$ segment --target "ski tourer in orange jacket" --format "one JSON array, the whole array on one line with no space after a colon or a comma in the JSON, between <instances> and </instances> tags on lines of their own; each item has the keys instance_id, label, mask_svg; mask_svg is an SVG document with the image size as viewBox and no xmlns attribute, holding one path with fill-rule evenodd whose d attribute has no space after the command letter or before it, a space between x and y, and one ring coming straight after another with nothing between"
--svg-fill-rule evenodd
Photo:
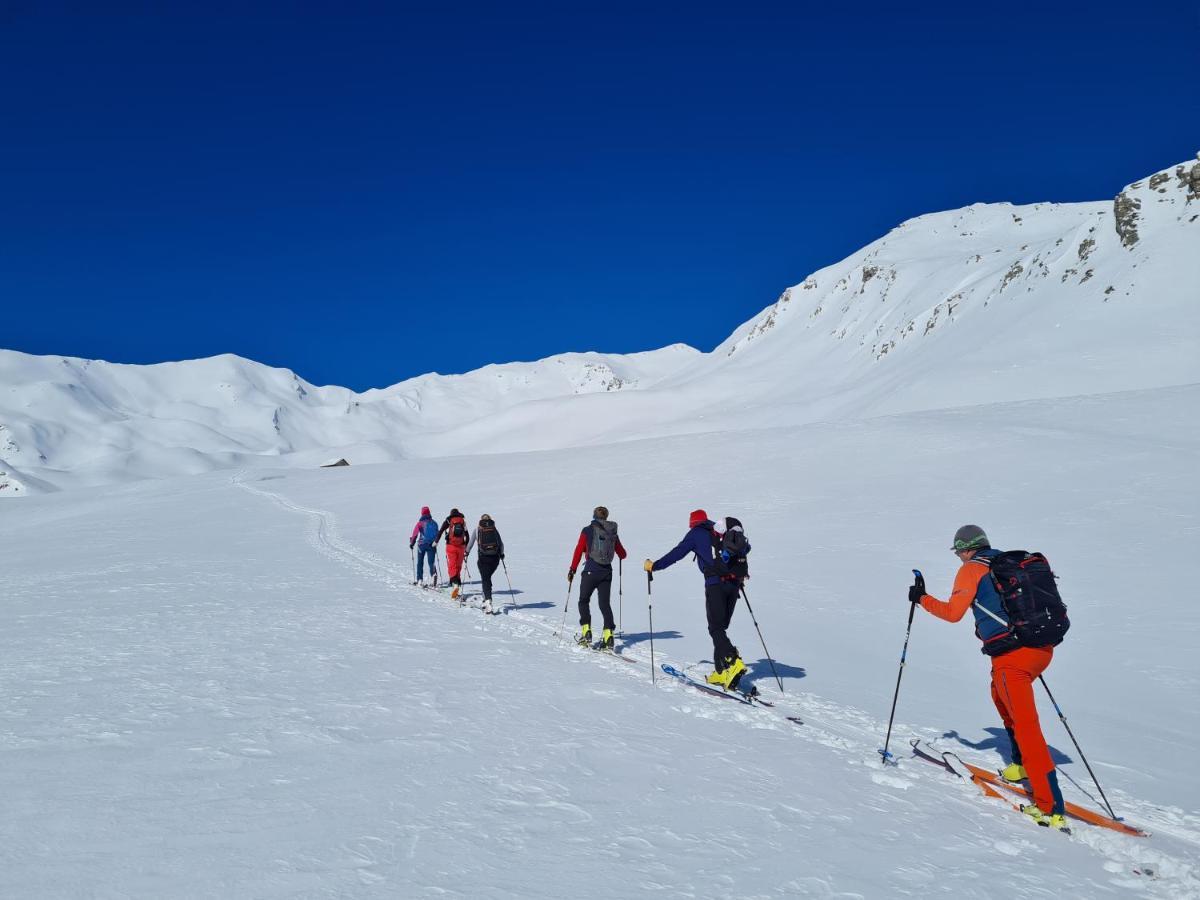
<instances>
[{"instance_id":1,"label":"ski tourer in orange jacket","mask_svg":"<svg viewBox=\"0 0 1200 900\"><path fill-rule=\"evenodd\" d=\"M1051 755L1040 727L1032 683L1048 668L1053 656L1053 646L1040 647L1020 647L992 657L991 695L1012 744L1014 766L1023 766L1033 792L1034 803L1047 822L1051 816L1062 817L1063 801ZM909 598L935 617L951 622L960 622L969 608L974 610L977 636L985 643L1007 633L1007 617L990 575L990 560L1000 553L992 549L985 532L977 526L967 525L957 531L952 549L962 562L948 600L943 602L914 586ZM1026 811L1041 821L1034 811L1027 807Z\"/></svg>"}]
</instances>

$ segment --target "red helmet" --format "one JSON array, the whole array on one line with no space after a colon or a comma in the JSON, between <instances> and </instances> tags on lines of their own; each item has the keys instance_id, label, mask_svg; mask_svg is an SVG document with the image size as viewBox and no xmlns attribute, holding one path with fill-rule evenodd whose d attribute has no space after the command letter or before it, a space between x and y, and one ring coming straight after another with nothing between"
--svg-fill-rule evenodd
<instances>
[{"instance_id":1,"label":"red helmet","mask_svg":"<svg viewBox=\"0 0 1200 900\"><path fill-rule=\"evenodd\" d=\"M431 514L429 506L423 506L421 509L421 515L426 516Z\"/></svg>"},{"instance_id":2,"label":"red helmet","mask_svg":"<svg viewBox=\"0 0 1200 900\"><path fill-rule=\"evenodd\" d=\"M697 526L708 520L708 514L702 509L698 509L691 512L689 518L689 529Z\"/></svg>"}]
</instances>

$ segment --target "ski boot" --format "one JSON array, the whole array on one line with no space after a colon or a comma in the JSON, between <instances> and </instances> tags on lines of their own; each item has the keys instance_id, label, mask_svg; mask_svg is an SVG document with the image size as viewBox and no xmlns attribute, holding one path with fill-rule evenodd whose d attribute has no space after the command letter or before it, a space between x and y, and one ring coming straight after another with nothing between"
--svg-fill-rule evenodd
<instances>
[{"instance_id":1,"label":"ski boot","mask_svg":"<svg viewBox=\"0 0 1200 900\"><path fill-rule=\"evenodd\" d=\"M744 662L739 657L735 657L727 662L724 668L715 671L706 677L707 683L720 687L726 690L735 690L738 682L746 670Z\"/></svg>"},{"instance_id":2,"label":"ski boot","mask_svg":"<svg viewBox=\"0 0 1200 900\"><path fill-rule=\"evenodd\" d=\"M1069 834L1071 833L1065 815L1058 813L1046 814L1035 804L1028 804L1020 807L1020 811L1035 821L1039 826L1051 828Z\"/></svg>"},{"instance_id":3,"label":"ski boot","mask_svg":"<svg viewBox=\"0 0 1200 900\"><path fill-rule=\"evenodd\" d=\"M999 775L1006 781L1011 783L1015 783L1027 779L1027 774L1025 768L1019 763L1014 762L999 771Z\"/></svg>"},{"instance_id":4,"label":"ski boot","mask_svg":"<svg viewBox=\"0 0 1200 900\"><path fill-rule=\"evenodd\" d=\"M613 633L611 629L605 628L602 633L602 638L600 642L597 646L597 649L612 652L614 649L615 642Z\"/></svg>"},{"instance_id":5,"label":"ski boot","mask_svg":"<svg viewBox=\"0 0 1200 900\"><path fill-rule=\"evenodd\" d=\"M492 602L491 598L485 598L482 605L482 610L486 615L490 615L494 613Z\"/></svg>"},{"instance_id":6,"label":"ski boot","mask_svg":"<svg viewBox=\"0 0 1200 900\"><path fill-rule=\"evenodd\" d=\"M591 643L591 628L590 624L584 624L581 628L581 633L576 641L579 646L586 647L590 647Z\"/></svg>"},{"instance_id":7,"label":"ski boot","mask_svg":"<svg viewBox=\"0 0 1200 900\"><path fill-rule=\"evenodd\" d=\"M1020 811L1039 825L1048 828L1052 817L1044 812L1035 803L1020 806Z\"/></svg>"},{"instance_id":8,"label":"ski boot","mask_svg":"<svg viewBox=\"0 0 1200 900\"><path fill-rule=\"evenodd\" d=\"M451 598L457 600L460 596L460 586L456 584L453 588L451 592Z\"/></svg>"},{"instance_id":9,"label":"ski boot","mask_svg":"<svg viewBox=\"0 0 1200 900\"><path fill-rule=\"evenodd\" d=\"M727 678L727 688L730 690L738 690L739 683L747 668L743 660L738 655L731 663L727 664L725 671Z\"/></svg>"}]
</instances>

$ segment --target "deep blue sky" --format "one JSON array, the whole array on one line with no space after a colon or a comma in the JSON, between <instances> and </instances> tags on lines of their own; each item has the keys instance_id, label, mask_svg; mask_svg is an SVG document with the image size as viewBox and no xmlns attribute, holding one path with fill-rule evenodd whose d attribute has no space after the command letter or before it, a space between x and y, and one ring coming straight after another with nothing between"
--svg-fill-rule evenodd
<instances>
[{"instance_id":1,"label":"deep blue sky","mask_svg":"<svg viewBox=\"0 0 1200 900\"><path fill-rule=\"evenodd\" d=\"M0 0L0 347L146 363L230 352L295 370L311 381L365 389L431 370L449 372L569 350L633 351L683 341L707 350L807 273L838 260L910 216L978 201L1094 200L1200 149L1200 3L1140 3L1115 15L1104 5L915 5L703 3L389 4L338 3L52 3Z\"/></svg>"}]
</instances>

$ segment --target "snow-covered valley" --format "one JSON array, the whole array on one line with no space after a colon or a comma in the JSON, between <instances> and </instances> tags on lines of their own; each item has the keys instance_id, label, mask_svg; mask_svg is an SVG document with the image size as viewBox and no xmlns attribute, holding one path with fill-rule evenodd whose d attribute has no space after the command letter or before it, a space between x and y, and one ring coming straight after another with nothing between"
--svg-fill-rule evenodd
<instances>
[{"instance_id":1,"label":"snow-covered valley","mask_svg":"<svg viewBox=\"0 0 1200 900\"><path fill-rule=\"evenodd\" d=\"M7 586L0 637L4 893L14 896L395 896L527 897L700 896L1200 896L1200 784L1190 760L1200 725L1193 647L1200 617L1178 594L1198 527L1195 416L1164 435L1163 424L1200 399L1196 387L918 413L735 435L685 436L574 450L309 471L259 469L57 493L7 505L0 526ZM1071 838L1047 831L903 752L895 769L878 762L904 626L909 568L922 566L935 593L946 593L956 562L945 549L952 530L966 520L982 522L1000 544L1043 549L1057 567L1075 626L1046 675L1117 812L1154 835L1137 839L1079 825ZM744 607L731 632L765 695L805 725L650 678L646 590L636 559L663 554L681 535L694 505L745 520L754 545L749 597L787 689L780 697ZM988 766L1001 763L984 659L970 630L921 616L915 624L892 749L918 736ZM413 586L406 537L420 504L494 515L506 542L514 607L494 618ZM570 548L596 502L608 504L631 554L620 605L625 647L638 666L576 648L554 636L561 618ZM685 668L710 656L698 574L683 564L654 579L655 657ZM1042 718L1071 799L1094 806L1094 787L1049 707Z\"/></svg>"}]
</instances>

